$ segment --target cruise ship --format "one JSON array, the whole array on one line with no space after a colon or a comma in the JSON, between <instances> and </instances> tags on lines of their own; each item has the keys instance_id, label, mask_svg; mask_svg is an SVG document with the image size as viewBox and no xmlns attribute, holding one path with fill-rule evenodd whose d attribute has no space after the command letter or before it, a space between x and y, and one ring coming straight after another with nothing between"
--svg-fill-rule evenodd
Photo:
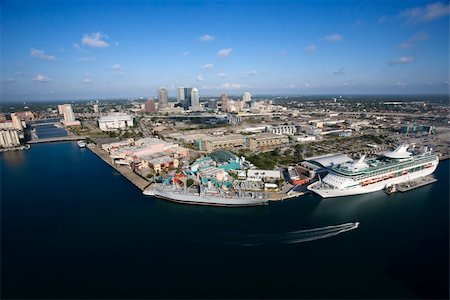
<instances>
[{"instance_id":1,"label":"cruise ship","mask_svg":"<svg viewBox=\"0 0 450 300\"><path fill-rule=\"evenodd\" d=\"M439 162L438 156L431 148L423 147L420 149L409 149L407 143L399 146L393 151L384 152L379 158L365 160L364 155L357 161L345 163L332 167L329 173L322 179L308 186L308 190L315 192L324 198L354 195L373 192L381 190L392 185L402 183L432 174L436 169Z\"/></svg>"},{"instance_id":2,"label":"cruise ship","mask_svg":"<svg viewBox=\"0 0 450 300\"><path fill-rule=\"evenodd\" d=\"M198 187L196 187L185 189L162 183L157 183L148 188L142 194L181 203L199 205L222 206L235 207L250 206L267 205L269 199L266 193L250 192L226 192L222 190L216 190Z\"/></svg>"}]
</instances>

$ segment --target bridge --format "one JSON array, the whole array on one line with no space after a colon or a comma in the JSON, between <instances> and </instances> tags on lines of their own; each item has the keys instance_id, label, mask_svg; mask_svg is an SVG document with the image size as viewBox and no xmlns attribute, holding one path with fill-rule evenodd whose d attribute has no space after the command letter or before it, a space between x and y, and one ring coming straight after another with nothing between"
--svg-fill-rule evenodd
<instances>
[{"instance_id":1,"label":"bridge","mask_svg":"<svg viewBox=\"0 0 450 300\"><path fill-rule=\"evenodd\" d=\"M27 142L29 144L45 143L52 142L71 141L85 140L87 138L84 136L66 136L62 137L45 138L39 139L33 139Z\"/></svg>"}]
</instances>

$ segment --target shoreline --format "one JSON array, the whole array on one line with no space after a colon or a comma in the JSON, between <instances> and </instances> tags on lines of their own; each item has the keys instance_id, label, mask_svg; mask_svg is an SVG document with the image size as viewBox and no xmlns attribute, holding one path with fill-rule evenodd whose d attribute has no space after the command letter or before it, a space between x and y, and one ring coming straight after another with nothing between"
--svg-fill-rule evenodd
<instances>
[{"instance_id":1,"label":"shoreline","mask_svg":"<svg viewBox=\"0 0 450 300\"><path fill-rule=\"evenodd\" d=\"M102 149L95 145L90 144L86 147L95 154L106 163L137 187L143 192L151 183L131 170L127 168L118 166L114 164L110 161L109 154Z\"/></svg>"}]
</instances>

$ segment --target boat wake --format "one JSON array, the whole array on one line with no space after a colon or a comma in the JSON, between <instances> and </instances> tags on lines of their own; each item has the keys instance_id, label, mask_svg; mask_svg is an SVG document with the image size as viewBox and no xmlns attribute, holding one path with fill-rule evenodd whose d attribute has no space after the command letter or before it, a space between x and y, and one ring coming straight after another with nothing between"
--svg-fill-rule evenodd
<instances>
[{"instance_id":1,"label":"boat wake","mask_svg":"<svg viewBox=\"0 0 450 300\"><path fill-rule=\"evenodd\" d=\"M209 238L208 242L216 241L214 242L232 245L247 246L256 246L276 244L293 244L307 242L332 237L351 230L358 228L360 222L353 222L342 224L310 229L279 233L261 234L250 234L231 232L219 234L216 234L214 239Z\"/></svg>"}]
</instances>

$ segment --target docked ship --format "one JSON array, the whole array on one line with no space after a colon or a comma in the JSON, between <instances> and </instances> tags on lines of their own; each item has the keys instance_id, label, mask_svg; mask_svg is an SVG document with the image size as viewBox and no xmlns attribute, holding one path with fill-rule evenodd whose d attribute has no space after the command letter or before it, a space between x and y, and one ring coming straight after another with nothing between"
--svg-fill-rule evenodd
<instances>
[{"instance_id":1,"label":"docked ship","mask_svg":"<svg viewBox=\"0 0 450 300\"><path fill-rule=\"evenodd\" d=\"M82 148L86 147L86 143L84 141L80 140L77 142L77 143L80 148Z\"/></svg>"},{"instance_id":2,"label":"docked ship","mask_svg":"<svg viewBox=\"0 0 450 300\"><path fill-rule=\"evenodd\" d=\"M174 185L169 185L162 183L157 183L144 190L143 194L171 201L188 204L203 205L218 206L237 207L250 206L267 205L269 199L266 193L250 192L238 192L204 188L198 186L185 189L184 188L180 188Z\"/></svg>"},{"instance_id":3,"label":"docked ship","mask_svg":"<svg viewBox=\"0 0 450 300\"><path fill-rule=\"evenodd\" d=\"M328 174L322 179L308 186L308 190L312 191L318 194L323 198L354 195L379 191L393 185L405 182L426 176L432 174L436 169L439 162L438 156L431 148L423 147L420 149L408 149L409 145L405 144L399 146L393 151L384 152L380 157L366 160L364 155L359 160L345 163L332 167Z\"/></svg>"}]
</instances>

